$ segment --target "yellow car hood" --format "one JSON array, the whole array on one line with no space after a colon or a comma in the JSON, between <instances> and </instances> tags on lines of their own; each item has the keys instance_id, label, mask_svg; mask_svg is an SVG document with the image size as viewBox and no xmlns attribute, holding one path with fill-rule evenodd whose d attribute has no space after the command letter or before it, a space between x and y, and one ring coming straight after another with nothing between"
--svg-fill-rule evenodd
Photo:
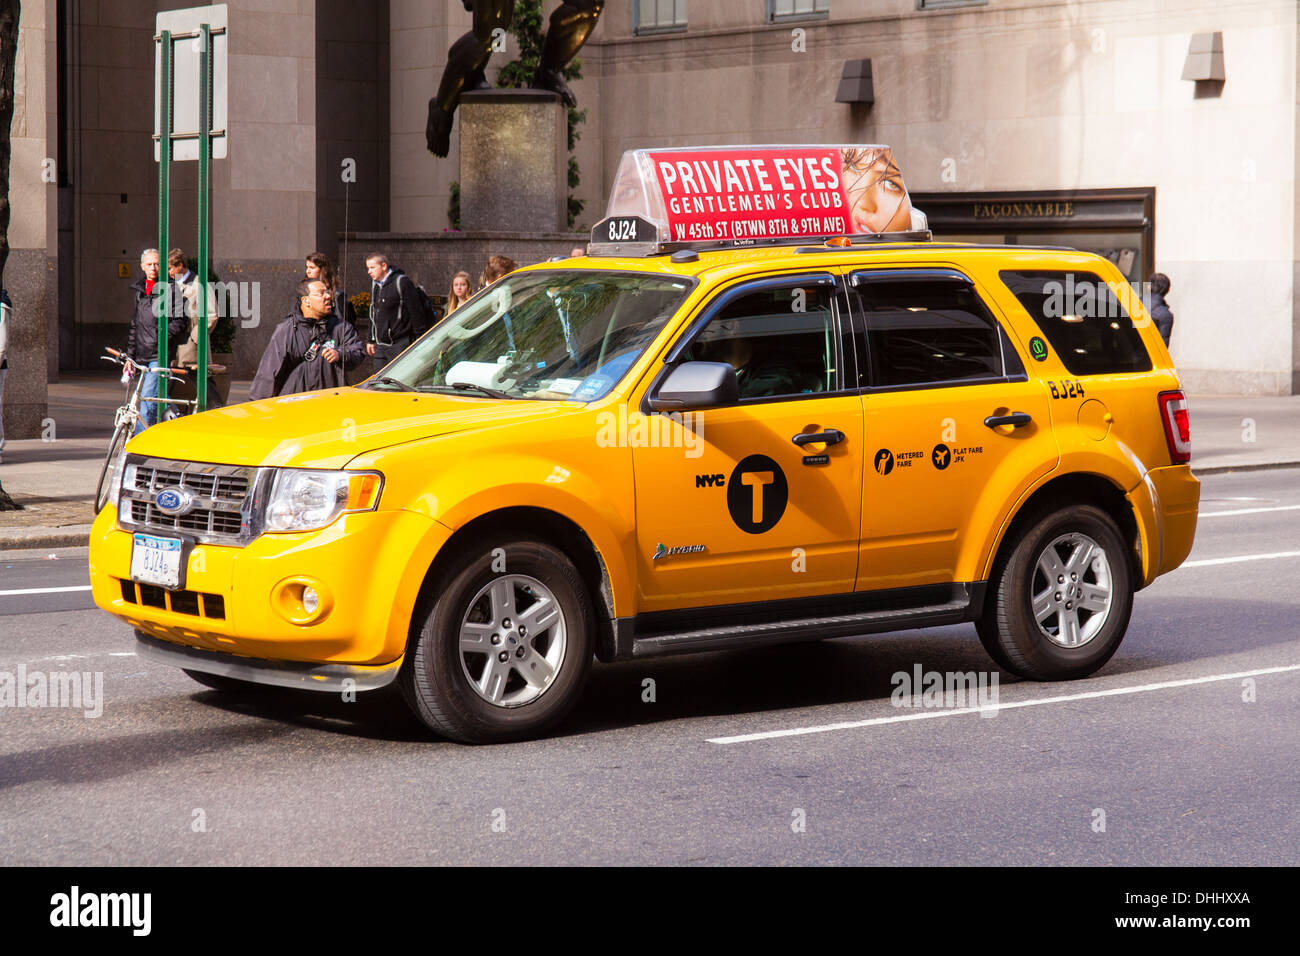
<instances>
[{"instance_id":1,"label":"yellow car hood","mask_svg":"<svg viewBox=\"0 0 1300 956\"><path fill-rule=\"evenodd\" d=\"M146 430L127 445L127 452L161 458L228 464L338 468L360 454L385 447L466 430L550 417L565 409L567 402L493 399L485 397L344 388L326 391L301 393L235 405L158 424Z\"/></svg>"}]
</instances>

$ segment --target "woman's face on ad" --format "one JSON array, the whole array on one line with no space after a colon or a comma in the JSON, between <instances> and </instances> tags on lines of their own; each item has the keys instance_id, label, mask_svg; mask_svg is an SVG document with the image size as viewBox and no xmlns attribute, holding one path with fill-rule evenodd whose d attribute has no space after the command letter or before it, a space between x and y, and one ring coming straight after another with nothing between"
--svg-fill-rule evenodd
<instances>
[{"instance_id":1,"label":"woman's face on ad","mask_svg":"<svg viewBox=\"0 0 1300 956\"><path fill-rule=\"evenodd\" d=\"M851 220L851 231L855 233L872 234L890 231L906 231L910 226L910 209L901 175L890 150L882 150L873 156L870 152L860 156L846 155L843 174Z\"/></svg>"}]
</instances>

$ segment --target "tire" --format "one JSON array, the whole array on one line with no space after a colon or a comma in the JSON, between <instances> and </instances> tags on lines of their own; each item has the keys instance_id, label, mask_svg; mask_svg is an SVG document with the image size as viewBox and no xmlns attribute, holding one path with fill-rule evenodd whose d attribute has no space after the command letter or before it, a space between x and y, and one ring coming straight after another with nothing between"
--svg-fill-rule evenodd
<instances>
[{"instance_id":1,"label":"tire","mask_svg":"<svg viewBox=\"0 0 1300 956\"><path fill-rule=\"evenodd\" d=\"M129 423L123 421L116 429L111 440L108 453L101 467L98 480L95 501L95 514L99 513L107 502L110 490L110 481L112 477L115 464L130 436L128 433L131 427Z\"/></svg>"},{"instance_id":2,"label":"tire","mask_svg":"<svg viewBox=\"0 0 1300 956\"><path fill-rule=\"evenodd\" d=\"M578 701L590 669L594 643L595 616L590 595L575 566L562 552L538 540L488 540L442 578L441 585L417 609L418 631L397 679L408 705L426 726L445 737L465 743L494 743L540 736L557 725Z\"/></svg>"},{"instance_id":3,"label":"tire","mask_svg":"<svg viewBox=\"0 0 1300 956\"><path fill-rule=\"evenodd\" d=\"M1126 632L1133 604L1133 573L1120 532L1109 515L1094 506L1071 506L1039 518L1016 542L1006 560L998 565L990 584L993 590L977 627L982 643L999 666L1023 678L1042 681L1078 679L1094 673L1114 655Z\"/></svg>"},{"instance_id":4,"label":"tire","mask_svg":"<svg viewBox=\"0 0 1300 956\"><path fill-rule=\"evenodd\" d=\"M236 692L247 691L250 687L260 685L251 685L247 682L234 678L194 670L182 669L185 674L197 682L205 686L219 691Z\"/></svg>"}]
</instances>

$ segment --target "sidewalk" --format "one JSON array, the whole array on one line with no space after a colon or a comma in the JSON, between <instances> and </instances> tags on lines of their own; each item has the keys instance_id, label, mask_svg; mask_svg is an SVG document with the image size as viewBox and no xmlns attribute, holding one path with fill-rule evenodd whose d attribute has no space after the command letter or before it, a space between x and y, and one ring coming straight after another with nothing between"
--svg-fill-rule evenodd
<instances>
[{"instance_id":1,"label":"sidewalk","mask_svg":"<svg viewBox=\"0 0 1300 956\"><path fill-rule=\"evenodd\" d=\"M0 513L0 549L85 546L93 516L93 494L112 429L114 408L122 401L124 390L115 375L71 373L49 389L49 414L53 428L52 441L32 440L7 442L0 465L0 479L6 491L26 510ZM1192 421L1193 467L1198 475L1276 467L1300 467L1300 397L1245 397L1193 396L1189 401ZM250 382L233 383L231 403L245 400Z\"/></svg>"}]
</instances>

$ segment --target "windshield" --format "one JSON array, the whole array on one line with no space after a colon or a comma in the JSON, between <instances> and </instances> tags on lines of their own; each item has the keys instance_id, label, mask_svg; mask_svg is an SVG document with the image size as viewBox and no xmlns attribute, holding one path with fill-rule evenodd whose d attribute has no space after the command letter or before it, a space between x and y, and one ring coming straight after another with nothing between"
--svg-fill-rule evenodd
<instances>
[{"instance_id":1,"label":"windshield","mask_svg":"<svg viewBox=\"0 0 1300 956\"><path fill-rule=\"evenodd\" d=\"M501 279L437 325L367 385L374 388L412 388L423 391L458 391L522 399L596 400L608 393L684 301L692 283L686 279L589 270L547 270L518 273Z\"/></svg>"}]
</instances>

